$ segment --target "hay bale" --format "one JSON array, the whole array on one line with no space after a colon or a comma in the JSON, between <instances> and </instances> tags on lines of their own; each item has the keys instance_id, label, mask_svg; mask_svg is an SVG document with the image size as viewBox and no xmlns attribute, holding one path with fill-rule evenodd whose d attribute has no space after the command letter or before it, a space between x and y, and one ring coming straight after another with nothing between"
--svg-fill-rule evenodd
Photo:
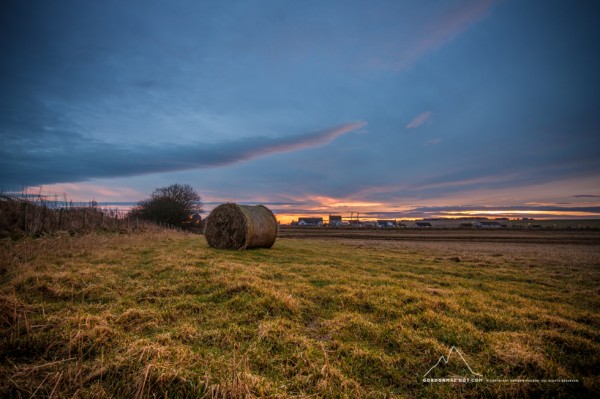
<instances>
[{"instance_id":1,"label":"hay bale","mask_svg":"<svg viewBox=\"0 0 600 399\"><path fill-rule=\"evenodd\" d=\"M269 209L262 205L250 206L231 203L226 203L218 206L211 212L206 221L205 232L205 237L209 245L214 248L223 249L239 249L262 248L270 248L275 243L278 227L277 222L275 217Z\"/></svg>"}]
</instances>

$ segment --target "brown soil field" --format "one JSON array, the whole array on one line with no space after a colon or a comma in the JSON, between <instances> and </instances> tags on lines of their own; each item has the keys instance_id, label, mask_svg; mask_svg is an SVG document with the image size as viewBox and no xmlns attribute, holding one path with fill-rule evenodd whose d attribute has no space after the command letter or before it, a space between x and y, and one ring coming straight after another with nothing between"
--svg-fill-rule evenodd
<instances>
[{"instance_id":1,"label":"brown soil field","mask_svg":"<svg viewBox=\"0 0 600 399\"><path fill-rule=\"evenodd\" d=\"M600 230L531 230L509 229L494 230L472 229L406 229L346 228L310 227L294 227L280 226L278 237L284 238L322 238L376 240L401 241L434 241L449 242L453 241L460 242L522 243L595 245L600 245Z\"/></svg>"}]
</instances>

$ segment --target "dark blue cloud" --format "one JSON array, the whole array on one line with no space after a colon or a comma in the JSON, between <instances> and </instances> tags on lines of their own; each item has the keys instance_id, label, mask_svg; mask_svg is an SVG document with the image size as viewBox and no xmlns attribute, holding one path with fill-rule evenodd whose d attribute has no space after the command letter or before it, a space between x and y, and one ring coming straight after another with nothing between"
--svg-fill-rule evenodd
<instances>
[{"instance_id":1,"label":"dark blue cloud","mask_svg":"<svg viewBox=\"0 0 600 399\"><path fill-rule=\"evenodd\" d=\"M24 186L87 180L93 178L119 177L211 167L227 165L274 153L291 151L325 144L339 136L364 126L365 122L354 122L314 132L284 137L250 137L229 142L160 146L122 146L89 139L72 132L60 132L56 134L45 133L34 138L26 137L8 137L0 151L0 182L6 186L22 185Z\"/></svg>"}]
</instances>

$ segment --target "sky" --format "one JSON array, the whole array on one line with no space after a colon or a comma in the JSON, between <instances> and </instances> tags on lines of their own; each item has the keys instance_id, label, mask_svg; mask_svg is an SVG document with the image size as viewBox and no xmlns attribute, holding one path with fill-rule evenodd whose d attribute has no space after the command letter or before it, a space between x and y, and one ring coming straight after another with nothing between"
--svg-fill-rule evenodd
<instances>
[{"instance_id":1,"label":"sky","mask_svg":"<svg viewBox=\"0 0 600 399\"><path fill-rule=\"evenodd\" d=\"M359 213L363 218L408 218L478 216L600 218L600 24L596 23L600 5L591 1L483 0L403 1L106 1L7 1L0 3L0 190L34 190L108 204L134 203L148 197L154 189L175 183L191 184L204 200L206 212L221 202L266 203L284 223L300 216Z\"/></svg>"}]
</instances>

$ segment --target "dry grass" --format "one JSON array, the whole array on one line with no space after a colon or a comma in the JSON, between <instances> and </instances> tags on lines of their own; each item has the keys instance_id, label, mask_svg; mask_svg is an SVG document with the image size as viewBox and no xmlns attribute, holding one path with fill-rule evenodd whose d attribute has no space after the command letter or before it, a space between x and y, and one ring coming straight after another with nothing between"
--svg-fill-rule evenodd
<instances>
[{"instance_id":1,"label":"dry grass","mask_svg":"<svg viewBox=\"0 0 600 399\"><path fill-rule=\"evenodd\" d=\"M600 392L599 246L492 243L471 243L280 239L271 250L231 252L208 248L203 238L166 231L134 235L93 235L0 242L0 397L205 397L222 398L267 397L487 397L592 396ZM453 346L459 348L475 371L490 379L578 379L579 383L477 383L429 384L422 381L423 374Z\"/></svg>"},{"instance_id":2,"label":"dry grass","mask_svg":"<svg viewBox=\"0 0 600 399\"><path fill-rule=\"evenodd\" d=\"M75 206L73 202L49 200L40 193L36 196L21 197L13 194L4 195L0 191L0 239L10 238L16 240L27 236L38 237L51 235L78 234L87 234L92 232L113 233L141 232L175 227L144 220L140 220L136 217L122 214L116 209L99 209L93 201L87 206Z\"/></svg>"}]
</instances>

